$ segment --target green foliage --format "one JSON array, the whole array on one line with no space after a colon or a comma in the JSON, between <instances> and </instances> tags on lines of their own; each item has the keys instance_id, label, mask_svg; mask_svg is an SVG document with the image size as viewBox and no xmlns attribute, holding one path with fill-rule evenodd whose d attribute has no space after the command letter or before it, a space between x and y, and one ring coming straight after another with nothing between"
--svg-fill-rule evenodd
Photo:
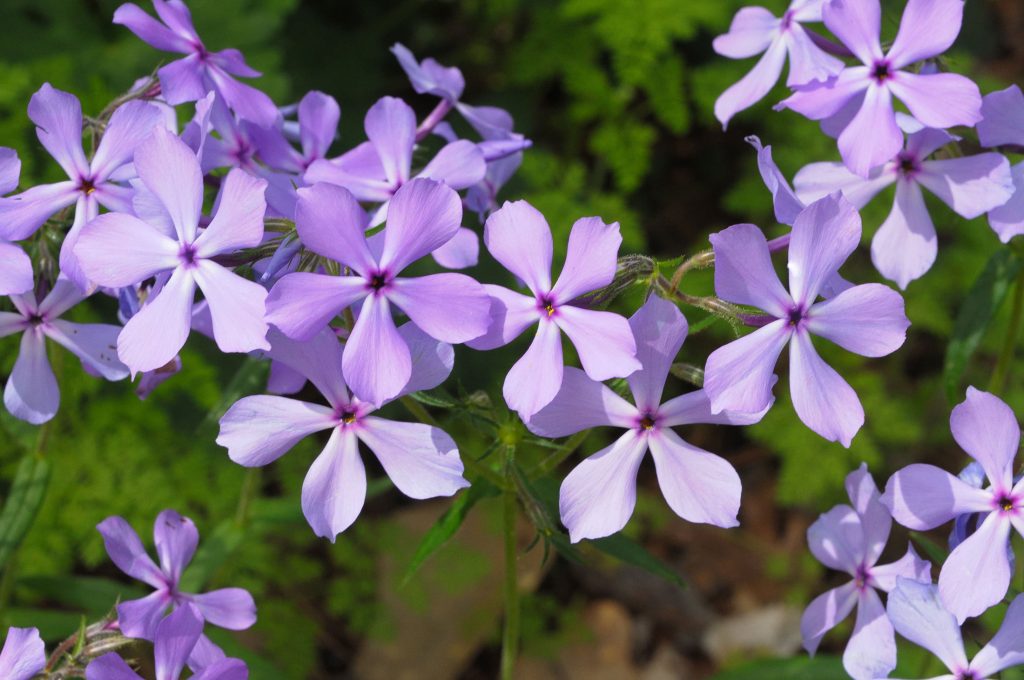
<instances>
[{"instance_id":1,"label":"green foliage","mask_svg":"<svg viewBox=\"0 0 1024 680\"><path fill-rule=\"evenodd\" d=\"M713 680L845 680L849 677L843 668L841 658L820 655L814 658L775 659L754 661L730 670L714 675Z\"/></svg>"}]
</instances>

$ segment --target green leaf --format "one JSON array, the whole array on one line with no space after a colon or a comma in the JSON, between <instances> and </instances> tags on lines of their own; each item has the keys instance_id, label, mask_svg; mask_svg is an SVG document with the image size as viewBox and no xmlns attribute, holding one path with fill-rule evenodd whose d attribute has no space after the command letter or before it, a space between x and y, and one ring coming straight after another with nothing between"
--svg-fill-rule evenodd
<instances>
[{"instance_id":1,"label":"green leaf","mask_svg":"<svg viewBox=\"0 0 1024 680\"><path fill-rule=\"evenodd\" d=\"M848 680L849 676L843 668L841 658L820 655L813 658L801 657L786 659L767 659L750 662L729 670L714 675L711 680Z\"/></svg>"},{"instance_id":2,"label":"green leaf","mask_svg":"<svg viewBox=\"0 0 1024 680\"><path fill-rule=\"evenodd\" d=\"M50 477L49 463L33 454L28 454L22 460L17 469L8 497L0 514L0 569L4 566L21 543L29 530L44 500Z\"/></svg>"},{"instance_id":3,"label":"green leaf","mask_svg":"<svg viewBox=\"0 0 1024 680\"><path fill-rule=\"evenodd\" d=\"M3 626L34 627L38 629L42 638L49 640L60 640L66 638L80 628L82 618L80 614L50 609L13 607L5 610L3 621Z\"/></svg>"},{"instance_id":4,"label":"green leaf","mask_svg":"<svg viewBox=\"0 0 1024 680\"><path fill-rule=\"evenodd\" d=\"M458 406L457 402L440 390L433 390L428 392L424 391L413 392L409 396L419 402L429 406L448 409Z\"/></svg>"},{"instance_id":5,"label":"green leaf","mask_svg":"<svg viewBox=\"0 0 1024 680\"><path fill-rule=\"evenodd\" d=\"M17 585L21 598L26 599L31 598L55 603L72 610L84 613L93 618L98 618L108 613L118 601L142 598L148 594L145 590L136 586L100 577L66 576L33 576L18 578Z\"/></svg>"},{"instance_id":6,"label":"green leaf","mask_svg":"<svg viewBox=\"0 0 1024 680\"><path fill-rule=\"evenodd\" d=\"M211 535L203 540L188 569L181 578L181 589L185 592L200 592L211 579L216 572L238 548L244 538L245 532L234 520L226 520L219 524Z\"/></svg>"},{"instance_id":7,"label":"green leaf","mask_svg":"<svg viewBox=\"0 0 1024 680\"><path fill-rule=\"evenodd\" d=\"M968 293L958 313L946 354L943 371L943 380L950 403L961 398L960 380L972 355L975 351L1005 298L1022 266L1021 260L1009 249L1001 249L994 254Z\"/></svg>"},{"instance_id":8,"label":"green leaf","mask_svg":"<svg viewBox=\"0 0 1024 680\"><path fill-rule=\"evenodd\" d=\"M468 514L469 510L481 499L498 494L498 489L485 480L479 479L469 489L458 496L452 504L426 534L417 549L399 584L405 586L425 562L456 533Z\"/></svg>"},{"instance_id":9,"label":"green leaf","mask_svg":"<svg viewBox=\"0 0 1024 680\"><path fill-rule=\"evenodd\" d=\"M924 534L912 531L910 534L911 539L917 544L931 561L935 564L940 564L944 563L948 555L949 551Z\"/></svg>"},{"instance_id":10,"label":"green leaf","mask_svg":"<svg viewBox=\"0 0 1024 680\"><path fill-rule=\"evenodd\" d=\"M681 577L664 562L652 554L644 547L623 534L619 533L603 538L589 541L589 544L603 552L612 556L623 562L639 567L672 583L679 586L684 586L685 584Z\"/></svg>"}]
</instances>

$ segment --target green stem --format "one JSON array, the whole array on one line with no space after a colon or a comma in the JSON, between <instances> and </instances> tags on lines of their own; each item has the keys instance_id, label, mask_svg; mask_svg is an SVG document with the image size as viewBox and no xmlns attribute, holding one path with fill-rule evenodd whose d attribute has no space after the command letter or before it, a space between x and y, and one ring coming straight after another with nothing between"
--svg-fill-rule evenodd
<instances>
[{"instance_id":1,"label":"green stem","mask_svg":"<svg viewBox=\"0 0 1024 680\"><path fill-rule=\"evenodd\" d=\"M498 488L505 488L506 480L498 473L469 455L463 455L462 460L466 470L486 480ZM400 398L401 403L414 417L422 423L436 427L440 426L435 418L427 411L425 407L410 396L406 395Z\"/></svg>"},{"instance_id":2,"label":"green stem","mask_svg":"<svg viewBox=\"0 0 1024 680\"><path fill-rule=\"evenodd\" d=\"M517 535L516 526L518 515L517 495L514 483L514 462L515 446L510 444L506 446L503 498L503 527L505 558L504 597L505 611L501 663L501 680L512 680L514 673L518 646L520 609L517 568Z\"/></svg>"},{"instance_id":3,"label":"green stem","mask_svg":"<svg viewBox=\"0 0 1024 680\"><path fill-rule=\"evenodd\" d=\"M235 516L235 522L237 526L244 527L248 520L252 502L258 492L260 483L261 469L257 467L253 467L248 469L244 478Z\"/></svg>"},{"instance_id":4,"label":"green stem","mask_svg":"<svg viewBox=\"0 0 1024 680\"><path fill-rule=\"evenodd\" d=\"M1022 270L1015 283L1011 311L1011 317L1007 327L1006 336L991 377L989 388L991 392L1000 393L1004 390L1010 367L1014 356L1022 318L1024 314L1024 270Z\"/></svg>"},{"instance_id":5,"label":"green stem","mask_svg":"<svg viewBox=\"0 0 1024 680\"><path fill-rule=\"evenodd\" d=\"M543 476L557 468L561 463L573 454L583 442L589 434L589 430L584 430L573 435L566 441L562 449L549 456L536 465L527 475L529 479L536 479Z\"/></svg>"}]
</instances>

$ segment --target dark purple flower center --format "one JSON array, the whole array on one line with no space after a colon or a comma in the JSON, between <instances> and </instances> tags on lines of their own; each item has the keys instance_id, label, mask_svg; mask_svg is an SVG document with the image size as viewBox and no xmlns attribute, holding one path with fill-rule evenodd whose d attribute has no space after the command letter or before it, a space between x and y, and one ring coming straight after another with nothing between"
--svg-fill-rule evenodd
<instances>
[{"instance_id":1,"label":"dark purple flower center","mask_svg":"<svg viewBox=\"0 0 1024 680\"><path fill-rule=\"evenodd\" d=\"M788 10L783 16L781 20L780 29L783 31L788 30L792 26L794 19L794 13L792 10Z\"/></svg>"},{"instance_id":2,"label":"dark purple flower center","mask_svg":"<svg viewBox=\"0 0 1024 680\"><path fill-rule=\"evenodd\" d=\"M551 317L557 312L557 306L554 299L549 295L545 295L538 298L538 309L546 314L547 317Z\"/></svg>"},{"instance_id":3,"label":"dark purple flower center","mask_svg":"<svg viewBox=\"0 0 1024 680\"><path fill-rule=\"evenodd\" d=\"M871 77L873 79L880 84L890 79L893 75L891 66L888 61L881 60L875 62L872 68Z\"/></svg>"},{"instance_id":4,"label":"dark purple flower center","mask_svg":"<svg viewBox=\"0 0 1024 680\"><path fill-rule=\"evenodd\" d=\"M995 501L997 508L1004 512L1008 513L1017 510L1018 506L1018 499L1007 493L1003 493L996 497Z\"/></svg>"},{"instance_id":5,"label":"dark purple flower center","mask_svg":"<svg viewBox=\"0 0 1024 680\"><path fill-rule=\"evenodd\" d=\"M383 272L378 272L370 276L368 284L373 291L381 291L388 283L388 276Z\"/></svg>"},{"instance_id":6,"label":"dark purple flower center","mask_svg":"<svg viewBox=\"0 0 1024 680\"><path fill-rule=\"evenodd\" d=\"M195 265L198 258L197 255L197 250L193 244L184 244L181 248L179 255L181 262L188 266Z\"/></svg>"},{"instance_id":7,"label":"dark purple flower center","mask_svg":"<svg viewBox=\"0 0 1024 680\"><path fill-rule=\"evenodd\" d=\"M905 152L902 152L897 158L899 173L905 176L911 176L917 173L921 169L916 158Z\"/></svg>"},{"instance_id":8,"label":"dark purple flower center","mask_svg":"<svg viewBox=\"0 0 1024 680\"><path fill-rule=\"evenodd\" d=\"M34 327L39 326L44 323L44 319L42 315L38 313L33 313L28 316L27 320L30 325Z\"/></svg>"},{"instance_id":9,"label":"dark purple flower center","mask_svg":"<svg viewBox=\"0 0 1024 680\"><path fill-rule=\"evenodd\" d=\"M871 578L870 570L866 565L862 564L857 567L854 577L855 587L860 591L865 590L869 585Z\"/></svg>"},{"instance_id":10,"label":"dark purple flower center","mask_svg":"<svg viewBox=\"0 0 1024 680\"><path fill-rule=\"evenodd\" d=\"M78 189L85 195L89 195L95 192L96 187L92 179L88 178L82 178L79 185Z\"/></svg>"},{"instance_id":11,"label":"dark purple flower center","mask_svg":"<svg viewBox=\"0 0 1024 680\"><path fill-rule=\"evenodd\" d=\"M659 418L656 413L646 412L636 421L635 429L641 434L653 431L657 428Z\"/></svg>"},{"instance_id":12,"label":"dark purple flower center","mask_svg":"<svg viewBox=\"0 0 1024 680\"><path fill-rule=\"evenodd\" d=\"M801 307L794 307L787 312L787 322L790 327L797 327L805 317L805 310Z\"/></svg>"},{"instance_id":13,"label":"dark purple flower center","mask_svg":"<svg viewBox=\"0 0 1024 680\"><path fill-rule=\"evenodd\" d=\"M351 410L345 410L340 415L340 419L343 424L349 425L355 422L357 418L357 414Z\"/></svg>"},{"instance_id":14,"label":"dark purple flower center","mask_svg":"<svg viewBox=\"0 0 1024 680\"><path fill-rule=\"evenodd\" d=\"M975 671L969 669L965 669L958 672L956 676L956 680L981 680L975 672Z\"/></svg>"}]
</instances>

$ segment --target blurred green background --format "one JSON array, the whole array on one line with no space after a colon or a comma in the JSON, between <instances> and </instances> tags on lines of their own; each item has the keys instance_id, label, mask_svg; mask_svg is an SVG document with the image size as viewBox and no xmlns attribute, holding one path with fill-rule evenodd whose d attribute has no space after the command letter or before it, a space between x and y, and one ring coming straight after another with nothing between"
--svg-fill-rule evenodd
<instances>
[{"instance_id":1,"label":"blurred green background","mask_svg":"<svg viewBox=\"0 0 1024 680\"><path fill-rule=\"evenodd\" d=\"M215 445L216 419L236 397L262 391L262 370L194 337L183 354L184 370L141 403L127 386L87 378L69 355L55 360L63 401L44 447L53 475L42 511L0 582L3 625L37 625L52 643L106 612L116 597L138 595L108 561L94 525L110 514L123 515L147 541L155 514L170 506L194 518L211 549L193 579L251 589L259 607L259 621L251 631L214 638L250 663L255 678L486 678L495 676L499 654L501 557L496 502L482 501L460 533L406 584L401 578L422 535L449 502L414 503L382 485L354 527L332 544L314 537L299 512L298 488L319 444L309 439L259 476L248 476ZM736 0L395 0L194 0L190 4L199 33L210 48L238 47L265 76L256 83L283 105L316 88L337 97L343 109L339 152L363 140L362 114L381 95L401 96L424 115L435 101L415 95L388 49L395 41L464 71L467 103L505 106L534 145L501 199L525 198L546 214L561 246L574 219L594 214L622 223L625 252L645 252L665 259L707 248L707 234L737 222L754 222L780 235L745 135L759 134L789 178L806 162L838 159L833 142L796 114L771 112L783 88L721 130L711 113L715 97L754 64L717 58L709 45L743 3ZM807 553L803 534L816 515L844 499L842 479L863 460L881 485L896 467L924 459L957 471L966 461L948 435L948 411L970 383L985 388L1006 330L1008 310L1000 308L950 402L942 359L967 292L1001 246L983 219L967 222L932 200L941 249L934 269L906 292L911 338L898 354L871 362L827 346L821 352L859 391L868 420L849 451L820 439L795 419L782 378L776 405L764 422L751 428L690 428L684 437L733 461L745 483L740 528L729 531L685 524L661 500L651 466L640 471L641 497L627 532L681 575L685 589L584 548L585 565L543 555L539 545L522 556L524 603L522 677L843 678L837 659L845 634L828 635L816 665L799 658L798 614L812 596L840 582ZM38 145L24 109L43 81L78 94L87 114L96 112L171 55L157 53L109 19L119 3L111 0L6 0L0 7L0 144L16 147L24 162L22 186L57 178L59 169ZM1024 75L1024 21L1018 0L972 0L950 66L975 78L987 92ZM455 381L467 391L486 389L498 401L503 373L525 346L521 340L507 351L484 355L459 348ZM10 481L24 450L36 447L36 431L1 414L0 478ZM865 245L892 205L891 188L864 210L864 245L843 271L854 282L877 280ZM724 323L689 339L680 359L700 366L709 352L732 336ZM463 450L480 455L488 444L470 422L438 413ZM901 647L901 673L918 676L932 670L921 653ZM1016 360L1004 398L1023 413L1022 364ZM690 293L710 294L710 275L698 272L683 284ZM885 35L894 35L902 3L885 1ZM3 340L0 369L9 373L17 346ZM906 533L896 530L886 559L904 553ZM109 320L114 309L99 302L81 314ZM596 432L580 448L581 455L602 447L606 433ZM257 491L251 503L240 502L246 484ZM524 550L533 535L523 519ZM620 305L629 314L636 295ZM781 12L783 2L761 3ZM373 476L382 472L365 456Z\"/></svg>"}]
</instances>

